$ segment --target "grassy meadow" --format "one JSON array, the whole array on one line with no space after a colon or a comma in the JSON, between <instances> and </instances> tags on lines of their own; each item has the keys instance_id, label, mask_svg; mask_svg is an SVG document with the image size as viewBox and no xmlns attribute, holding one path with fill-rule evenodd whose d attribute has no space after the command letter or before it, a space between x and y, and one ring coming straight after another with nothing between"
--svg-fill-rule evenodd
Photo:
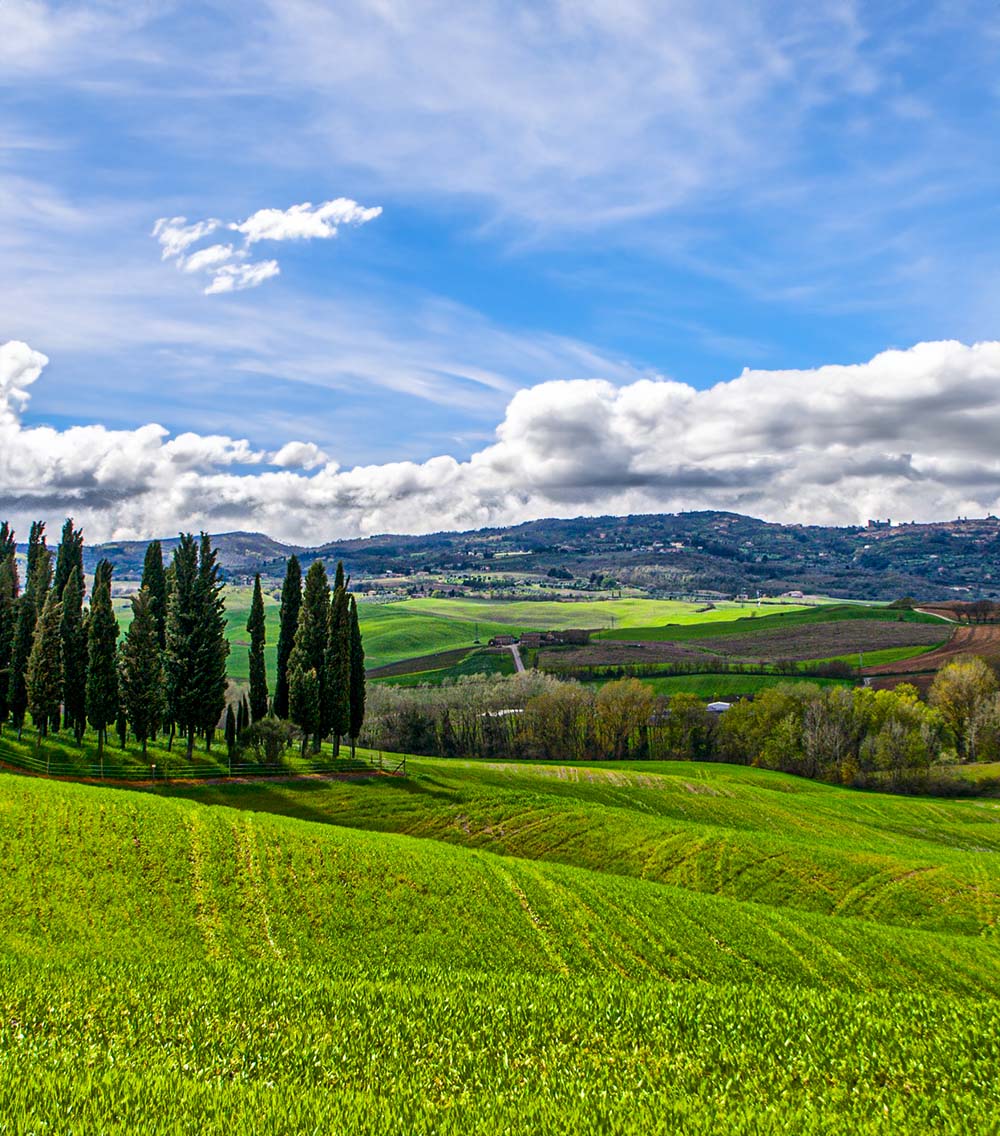
<instances>
[{"instance_id":1,"label":"grassy meadow","mask_svg":"<svg viewBox=\"0 0 1000 1136\"><path fill-rule=\"evenodd\" d=\"M408 780L204 786L143 793L0 775L0 1130L48 1133L314 1131L412 1133L646 1133L996 1132L1000 954L996 933L1000 805L988 802L924 802L868 796L753 770L719 766L513 766L416 760Z\"/></svg>"},{"instance_id":2,"label":"grassy meadow","mask_svg":"<svg viewBox=\"0 0 1000 1136\"><path fill-rule=\"evenodd\" d=\"M763 601L760 608L750 602L721 601L710 607L698 603L638 598L585 601L537 601L421 598L403 601L394 605L416 614L437 616L459 621L491 621L509 628L544 630L562 630L574 628L605 629L626 629L671 623L680 625L725 623L745 617L751 610L759 613L803 611L802 605L781 601Z\"/></svg>"}]
</instances>

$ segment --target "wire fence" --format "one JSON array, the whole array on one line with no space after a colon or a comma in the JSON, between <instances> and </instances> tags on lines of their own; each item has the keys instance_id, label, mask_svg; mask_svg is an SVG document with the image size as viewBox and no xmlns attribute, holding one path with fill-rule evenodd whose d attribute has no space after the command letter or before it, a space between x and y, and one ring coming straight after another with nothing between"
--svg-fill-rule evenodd
<instances>
[{"instance_id":1,"label":"wire fence","mask_svg":"<svg viewBox=\"0 0 1000 1136\"><path fill-rule=\"evenodd\" d=\"M406 758L399 755L372 754L361 758L296 759L292 761L266 762L227 761L180 762L139 764L132 762L126 765L114 760L92 761L70 761L54 760L44 752L6 751L0 757L6 766L32 773L61 778L133 782L246 779L283 777L290 778L320 775L341 775L347 777L385 775L406 776Z\"/></svg>"}]
</instances>

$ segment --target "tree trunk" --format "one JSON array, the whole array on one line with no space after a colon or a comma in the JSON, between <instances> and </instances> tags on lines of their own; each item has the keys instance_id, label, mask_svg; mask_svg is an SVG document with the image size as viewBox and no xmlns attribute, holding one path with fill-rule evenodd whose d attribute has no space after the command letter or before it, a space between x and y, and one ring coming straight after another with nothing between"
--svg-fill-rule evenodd
<instances>
[{"instance_id":1,"label":"tree trunk","mask_svg":"<svg viewBox=\"0 0 1000 1136\"><path fill-rule=\"evenodd\" d=\"M187 733L187 741L186 754L189 762L193 760L193 753L195 737L195 730L193 726L189 726Z\"/></svg>"}]
</instances>

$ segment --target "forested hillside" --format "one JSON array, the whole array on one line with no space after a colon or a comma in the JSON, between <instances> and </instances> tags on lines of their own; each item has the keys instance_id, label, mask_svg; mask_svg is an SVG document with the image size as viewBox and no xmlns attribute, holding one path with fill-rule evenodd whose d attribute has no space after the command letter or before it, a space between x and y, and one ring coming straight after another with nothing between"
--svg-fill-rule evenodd
<instances>
[{"instance_id":1,"label":"forested hillside","mask_svg":"<svg viewBox=\"0 0 1000 1136\"><path fill-rule=\"evenodd\" d=\"M280 579L288 555L295 552L305 566L314 558L343 559L356 579L377 577L388 572L411 576L439 576L459 592L481 590L484 574L491 577L488 587L516 587L519 580L542 582L553 588L575 586L576 591L624 584L663 597L709 591L724 594L776 594L789 590L856 598L887 599L911 593L927 600L1000 595L1000 522L996 518L888 526L887 522L852 528L775 524L731 513L698 512L680 514L540 520L509 528L420 536L388 535L338 541L311 550L284 546L260 534L232 533L212 538L224 570L235 578L260 572L267 578ZM110 559L122 580L141 572L145 541L95 545L89 556Z\"/></svg>"}]
</instances>

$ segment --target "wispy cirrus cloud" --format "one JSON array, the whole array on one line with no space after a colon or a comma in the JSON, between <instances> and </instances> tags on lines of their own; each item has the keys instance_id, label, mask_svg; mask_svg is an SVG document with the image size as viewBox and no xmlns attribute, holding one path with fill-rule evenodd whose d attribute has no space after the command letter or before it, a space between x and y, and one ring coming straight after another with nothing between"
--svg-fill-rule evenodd
<instances>
[{"instance_id":1,"label":"wispy cirrus cloud","mask_svg":"<svg viewBox=\"0 0 1000 1136\"><path fill-rule=\"evenodd\" d=\"M175 260L179 269L186 273L203 275L208 281L203 290L208 295L233 292L253 288L280 274L280 265L276 259L257 261L250 260L250 247L262 241L279 242L334 238L342 226L365 224L381 215L382 207L366 207L346 198L337 198L315 206L308 202L292 206L285 210L266 208L256 211L243 221L225 223L213 218L189 223L186 217L159 218L155 223L151 235L160 243L162 260ZM241 234L242 244L213 244L187 251L221 229Z\"/></svg>"}]
</instances>

